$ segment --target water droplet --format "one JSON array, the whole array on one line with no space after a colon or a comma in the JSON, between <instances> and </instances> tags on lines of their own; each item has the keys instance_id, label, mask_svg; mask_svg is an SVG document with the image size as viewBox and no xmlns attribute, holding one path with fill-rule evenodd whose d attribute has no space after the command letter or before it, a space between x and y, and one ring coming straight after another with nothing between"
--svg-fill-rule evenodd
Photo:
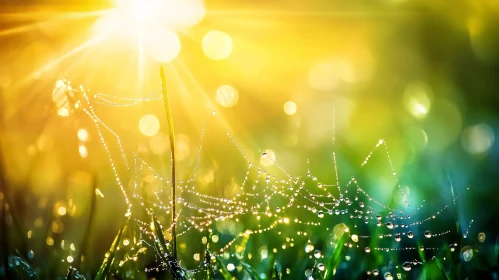
<instances>
[{"instance_id":1,"label":"water droplet","mask_svg":"<svg viewBox=\"0 0 499 280\"><path fill-rule=\"evenodd\" d=\"M310 277L312 274L312 270L311 269L307 269L305 272L305 275L306 277Z\"/></svg>"},{"instance_id":2,"label":"water droplet","mask_svg":"<svg viewBox=\"0 0 499 280\"><path fill-rule=\"evenodd\" d=\"M393 277L390 272L386 272L384 275L384 279L387 280L393 280Z\"/></svg>"},{"instance_id":3,"label":"water droplet","mask_svg":"<svg viewBox=\"0 0 499 280\"><path fill-rule=\"evenodd\" d=\"M407 237L411 239L414 237L414 233L410 231L407 233Z\"/></svg>"},{"instance_id":4,"label":"water droplet","mask_svg":"<svg viewBox=\"0 0 499 280\"><path fill-rule=\"evenodd\" d=\"M354 242L358 242L358 235L354 234L351 236L352 241Z\"/></svg>"},{"instance_id":5,"label":"water droplet","mask_svg":"<svg viewBox=\"0 0 499 280\"><path fill-rule=\"evenodd\" d=\"M381 216L379 213L376 217L377 220L381 220Z\"/></svg>"},{"instance_id":6,"label":"water droplet","mask_svg":"<svg viewBox=\"0 0 499 280\"><path fill-rule=\"evenodd\" d=\"M471 247L469 246L464 246L461 251L462 257L464 261L468 262L472 259L473 255L473 251Z\"/></svg>"},{"instance_id":7,"label":"water droplet","mask_svg":"<svg viewBox=\"0 0 499 280\"><path fill-rule=\"evenodd\" d=\"M478 234L478 239L480 243L483 243L485 241L486 237L485 233L482 232Z\"/></svg>"},{"instance_id":8,"label":"water droplet","mask_svg":"<svg viewBox=\"0 0 499 280\"><path fill-rule=\"evenodd\" d=\"M373 269L373 274L374 276L378 276L379 274L379 272L376 268L374 271Z\"/></svg>"},{"instance_id":9,"label":"water droplet","mask_svg":"<svg viewBox=\"0 0 499 280\"><path fill-rule=\"evenodd\" d=\"M314 248L314 247L310 240L309 240L306 246L305 247L305 252L308 253L312 252Z\"/></svg>"},{"instance_id":10,"label":"water droplet","mask_svg":"<svg viewBox=\"0 0 499 280\"><path fill-rule=\"evenodd\" d=\"M393 229L394 226L392 222L388 222L386 225L388 229Z\"/></svg>"},{"instance_id":11,"label":"water droplet","mask_svg":"<svg viewBox=\"0 0 499 280\"><path fill-rule=\"evenodd\" d=\"M325 269L325 265L323 263L319 263L317 266L320 271L324 271Z\"/></svg>"},{"instance_id":12,"label":"water droplet","mask_svg":"<svg viewBox=\"0 0 499 280\"><path fill-rule=\"evenodd\" d=\"M402 266L405 271L410 271L412 268L411 263L409 262L405 262Z\"/></svg>"},{"instance_id":13,"label":"water droplet","mask_svg":"<svg viewBox=\"0 0 499 280\"><path fill-rule=\"evenodd\" d=\"M401 235L400 234L396 234L395 237L395 241L400 242L401 240Z\"/></svg>"},{"instance_id":14,"label":"water droplet","mask_svg":"<svg viewBox=\"0 0 499 280\"><path fill-rule=\"evenodd\" d=\"M424 246L420 246L419 249L422 251L424 251Z\"/></svg>"},{"instance_id":15,"label":"water droplet","mask_svg":"<svg viewBox=\"0 0 499 280\"><path fill-rule=\"evenodd\" d=\"M364 207L364 203L363 202L359 202L359 205L362 209Z\"/></svg>"},{"instance_id":16,"label":"water droplet","mask_svg":"<svg viewBox=\"0 0 499 280\"><path fill-rule=\"evenodd\" d=\"M366 247L365 250L366 253L370 253L370 251L371 251L369 247Z\"/></svg>"},{"instance_id":17,"label":"water droplet","mask_svg":"<svg viewBox=\"0 0 499 280\"><path fill-rule=\"evenodd\" d=\"M431 238L432 235L430 231L428 230L427 229L424 233L424 236L427 238Z\"/></svg>"},{"instance_id":18,"label":"water droplet","mask_svg":"<svg viewBox=\"0 0 499 280\"><path fill-rule=\"evenodd\" d=\"M318 213L318 217L321 218L325 217L324 216L324 212L321 210L320 210L316 213Z\"/></svg>"},{"instance_id":19,"label":"water droplet","mask_svg":"<svg viewBox=\"0 0 499 280\"><path fill-rule=\"evenodd\" d=\"M281 212L281 211L280 207L276 207L276 211L277 213Z\"/></svg>"},{"instance_id":20,"label":"water droplet","mask_svg":"<svg viewBox=\"0 0 499 280\"><path fill-rule=\"evenodd\" d=\"M316 258L320 258L322 256L321 251L317 250L315 250L314 253L314 257Z\"/></svg>"}]
</instances>

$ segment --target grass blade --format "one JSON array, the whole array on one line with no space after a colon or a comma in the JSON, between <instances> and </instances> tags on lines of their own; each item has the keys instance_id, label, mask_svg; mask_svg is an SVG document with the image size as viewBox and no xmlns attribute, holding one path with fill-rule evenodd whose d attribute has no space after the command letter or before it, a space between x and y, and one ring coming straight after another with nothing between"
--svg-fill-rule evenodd
<instances>
[{"instance_id":1,"label":"grass blade","mask_svg":"<svg viewBox=\"0 0 499 280\"><path fill-rule=\"evenodd\" d=\"M220 266L220 268L219 272L222 276L224 280L232 280L232 276L223 263L220 257L221 256L216 255L216 260Z\"/></svg>"},{"instance_id":2,"label":"grass blade","mask_svg":"<svg viewBox=\"0 0 499 280\"><path fill-rule=\"evenodd\" d=\"M166 87L166 78L164 69L161 65L160 69L160 73L162 85L162 92L169 128L170 151L171 153L171 174L172 178L171 183L172 195L171 193L172 201L171 211L172 213L172 236L173 258L177 260L176 235L176 197L175 193L176 189L175 171L176 167L175 158L175 141L173 119L169 102Z\"/></svg>"},{"instance_id":3,"label":"grass blade","mask_svg":"<svg viewBox=\"0 0 499 280\"><path fill-rule=\"evenodd\" d=\"M77 260L76 266L82 269L80 264L84 259L86 253L86 249L88 241L89 236L91 231L91 228L95 213L97 194L96 195L97 183L97 177L95 174L93 177L93 182L91 192L91 201L88 220L87 223L84 236L83 237L80 248L81 248L79 257Z\"/></svg>"},{"instance_id":4,"label":"grass blade","mask_svg":"<svg viewBox=\"0 0 499 280\"><path fill-rule=\"evenodd\" d=\"M444 279L446 280L450 280L450 278L446 271L445 270L443 266L439 260L438 258L434 257L431 259L434 260L436 263L441 272Z\"/></svg>"},{"instance_id":5,"label":"grass blade","mask_svg":"<svg viewBox=\"0 0 499 280\"><path fill-rule=\"evenodd\" d=\"M242 262L241 263L241 264L244 270L249 274L252 279L261 280L262 280L259 275L257 271L250 266L249 264Z\"/></svg>"},{"instance_id":6,"label":"grass blade","mask_svg":"<svg viewBox=\"0 0 499 280\"><path fill-rule=\"evenodd\" d=\"M75 268L70 267L68 270L68 274L66 275L65 280L85 280L85 277L79 273L79 271Z\"/></svg>"},{"instance_id":7,"label":"grass blade","mask_svg":"<svg viewBox=\"0 0 499 280\"><path fill-rule=\"evenodd\" d=\"M338 224L333 228L333 232L327 240L326 244L330 244L332 243L337 245L331 246L327 245L324 251L324 256L329 256L325 261L326 268L323 278L326 279L331 279L333 274L332 271L334 271L340 263L341 261L343 248L346 241L349 238L347 234L345 234L345 229L346 225L342 224ZM328 277L328 274L331 275L331 277Z\"/></svg>"},{"instance_id":8,"label":"grass blade","mask_svg":"<svg viewBox=\"0 0 499 280\"><path fill-rule=\"evenodd\" d=\"M95 278L95 280L97 280L106 279L107 275L112 264L115 258L116 251L119 245L124 232L126 232L130 218L126 217L124 224L119 231L114 240L108 253L107 253L105 258Z\"/></svg>"},{"instance_id":9,"label":"grass blade","mask_svg":"<svg viewBox=\"0 0 499 280\"><path fill-rule=\"evenodd\" d=\"M271 279L281 280L281 276L280 272L279 272L277 267L277 263L274 263L273 271L273 275L272 275Z\"/></svg>"},{"instance_id":10,"label":"grass blade","mask_svg":"<svg viewBox=\"0 0 499 280\"><path fill-rule=\"evenodd\" d=\"M177 261L173 256L170 251L168 247L169 243L164 236L161 225L158 221L156 217L152 214L152 222L153 226L152 228L155 238L154 243L157 249L161 254L162 259L165 264L170 272L174 277L174 279L179 280L186 280L187 276L185 272L179 265Z\"/></svg>"},{"instance_id":11,"label":"grass blade","mask_svg":"<svg viewBox=\"0 0 499 280\"><path fill-rule=\"evenodd\" d=\"M155 238L156 244L157 242L159 246L159 250L163 256L170 253L170 249L169 251L168 246L169 243L164 236L163 232L162 231L162 227L155 216L153 215L152 214L152 219L153 227L152 227Z\"/></svg>"},{"instance_id":12,"label":"grass blade","mask_svg":"<svg viewBox=\"0 0 499 280\"><path fill-rule=\"evenodd\" d=\"M32 280L39 279L37 275L30 265L21 258L17 256L9 256L8 260L9 266L5 268L11 270L13 279L22 279L22 280L26 279Z\"/></svg>"}]
</instances>

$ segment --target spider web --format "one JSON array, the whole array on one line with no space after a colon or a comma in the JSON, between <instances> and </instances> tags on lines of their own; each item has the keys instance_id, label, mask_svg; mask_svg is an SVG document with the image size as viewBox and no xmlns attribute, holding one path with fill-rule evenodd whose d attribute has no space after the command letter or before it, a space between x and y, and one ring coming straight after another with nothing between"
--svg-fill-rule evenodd
<instances>
[{"instance_id":1,"label":"spider web","mask_svg":"<svg viewBox=\"0 0 499 280\"><path fill-rule=\"evenodd\" d=\"M203 270L208 262L217 263L220 258L228 262L227 269L234 273L243 273L232 264L256 257L266 259L271 252L268 244L259 248L257 257L245 251L247 243L255 236L269 234L282 241L272 249L274 254L294 248L304 256L307 267L295 268L281 264L282 274L304 273L307 278L322 277L337 271L328 271L325 264L337 247L344 247L343 256L338 263L357 265L368 275L384 275L385 279L399 278L412 272L420 266L437 258L443 260L450 259L458 247L459 235L468 236L472 219L464 233L454 227L441 231L431 230L446 219L446 214L460 197L452 193L451 202L436 210L426 209L424 200L411 206L408 196L402 187L391 159L388 142L381 138L357 168L361 170L370 166L373 156L383 157L387 172L392 177L396 190L388 204L369 192L372 188L363 185L361 178L354 176L345 181L337 163L337 149L333 132L333 169L336 178L334 184L323 182L309 169L303 175L291 175L266 152L261 152L261 159L271 162L276 172L271 173L257 161L251 161L233 136L228 131L225 135L246 165L245 175L237 180L237 190L233 196L214 196L203 191L198 185L198 169L203 152L203 142L207 125L211 119L208 115L203 124L194 167L190 178L179 181L176 187L177 221L170 220L170 191L172 187L168 174L164 174L141 156L124 148L122 138L100 119L94 110L94 106L124 107L162 100L160 92L150 94L143 98L128 98L101 94L91 95L82 87L74 89L69 81L64 80L55 87L53 94L59 114L70 114L74 111L81 111L92 120L96 132L105 151L117 185L122 193L128 207L127 214L137 226L138 233L132 237L133 241L120 265L135 261L146 252L154 252L156 265L148 268L146 272L165 270L167 266L154 246L155 239L150 220L151 215L162 216L163 232L171 238L172 226L176 225L177 237L187 236L191 246L208 248L204 262L202 248L193 256L198 265L184 270L191 276ZM219 224L229 224L235 222L243 226L226 233L220 232ZM109 148L112 142L117 143L119 154L115 156ZM373 257L373 253L384 254L383 263ZM118 169L117 164L125 165L125 172ZM151 182L156 186L151 193ZM181 258L186 259L191 257L181 254ZM111 139L106 139L105 134L111 135ZM131 184L123 183L129 179Z\"/></svg>"}]
</instances>

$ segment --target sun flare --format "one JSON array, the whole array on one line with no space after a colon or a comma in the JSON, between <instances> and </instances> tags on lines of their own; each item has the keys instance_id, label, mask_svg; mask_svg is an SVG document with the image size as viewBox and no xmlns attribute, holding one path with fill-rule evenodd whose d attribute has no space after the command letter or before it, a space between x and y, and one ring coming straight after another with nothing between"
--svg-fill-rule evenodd
<instances>
[{"instance_id":1,"label":"sun flare","mask_svg":"<svg viewBox=\"0 0 499 280\"><path fill-rule=\"evenodd\" d=\"M128 47L132 42L139 50L139 52L143 51L155 61L164 63L169 62L176 58L181 49L180 40L176 31L180 29L198 24L203 18L205 13L205 8L202 0L173 0L169 1L157 0L115 0L115 7L95 22L93 28L95 35L104 35L110 39L108 42L112 42L118 48Z\"/></svg>"},{"instance_id":2,"label":"sun flare","mask_svg":"<svg viewBox=\"0 0 499 280\"><path fill-rule=\"evenodd\" d=\"M173 0L169 1L155 0L115 0L115 8L106 16L102 19L112 22L111 25L116 28L125 29L131 32L137 32L145 33L153 27L157 28L159 27L174 30L181 26L192 26L198 24L203 18L205 14L205 8L202 0Z\"/></svg>"},{"instance_id":3,"label":"sun flare","mask_svg":"<svg viewBox=\"0 0 499 280\"><path fill-rule=\"evenodd\" d=\"M157 0L142 1L138 0L116 0L116 4L117 12L121 14L123 17L136 22L153 21L155 16L156 11L164 6L164 2Z\"/></svg>"}]
</instances>

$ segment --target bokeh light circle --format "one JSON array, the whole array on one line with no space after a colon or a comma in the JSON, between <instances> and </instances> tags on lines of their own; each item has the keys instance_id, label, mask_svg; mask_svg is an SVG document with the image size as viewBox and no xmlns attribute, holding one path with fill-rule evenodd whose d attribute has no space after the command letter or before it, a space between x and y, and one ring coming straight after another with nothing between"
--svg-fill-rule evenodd
<instances>
[{"instance_id":1,"label":"bokeh light circle","mask_svg":"<svg viewBox=\"0 0 499 280\"><path fill-rule=\"evenodd\" d=\"M226 58L231 54L233 47L233 43L231 37L227 34L218 30L214 30L209 32L203 37L202 42L202 48L205 55L209 58L215 60L222 60Z\"/></svg>"},{"instance_id":2,"label":"bokeh light circle","mask_svg":"<svg viewBox=\"0 0 499 280\"><path fill-rule=\"evenodd\" d=\"M274 151L270 149L266 149L262 154L260 159L260 163L264 166L267 167L273 164L276 160L276 156Z\"/></svg>"},{"instance_id":3,"label":"bokeh light circle","mask_svg":"<svg viewBox=\"0 0 499 280\"><path fill-rule=\"evenodd\" d=\"M68 93L71 97L71 92L66 92L66 90L69 90L68 86L64 83L65 82L60 80L58 81L57 81L56 85L52 93L52 99L57 110L57 114L60 116L65 117L69 116L71 111L71 107L70 102L68 98Z\"/></svg>"},{"instance_id":4,"label":"bokeh light circle","mask_svg":"<svg viewBox=\"0 0 499 280\"><path fill-rule=\"evenodd\" d=\"M189 157L190 153L190 140L188 136L184 134L180 134L176 136L176 157L178 161L182 161L187 159Z\"/></svg>"},{"instance_id":5,"label":"bokeh light circle","mask_svg":"<svg viewBox=\"0 0 499 280\"><path fill-rule=\"evenodd\" d=\"M77 135L79 140L85 142L88 140L89 136L87 130L83 128L82 128L78 130Z\"/></svg>"},{"instance_id":6,"label":"bokeh light circle","mask_svg":"<svg viewBox=\"0 0 499 280\"><path fill-rule=\"evenodd\" d=\"M284 112L288 115L294 115L296 113L297 109L297 104L292 101L286 101L288 102L284 103Z\"/></svg>"},{"instance_id":7,"label":"bokeh light circle","mask_svg":"<svg viewBox=\"0 0 499 280\"><path fill-rule=\"evenodd\" d=\"M150 34L145 41L147 50L149 55L155 60L159 62L164 63L169 62L176 58L180 52L181 48L180 41L176 33L167 29L163 29Z\"/></svg>"},{"instance_id":8,"label":"bokeh light circle","mask_svg":"<svg viewBox=\"0 0 499 280\"><path fill-rule=\"evenodd\" d=\"M159 131L160 127L160 123L158 118L154 115L150 114L146 115L144 115L139 121L139 129L142 134L146 136L152 136L156 135Z\"/></svg>"},{"instance_id":9,"label":"bokeh light circle","mask_svg":"<svg viewBox=\"0 0 499 280\"><path fill-rule=\"evenodd\" d=\"M310 70L308 77L308 81L310 86L314 89L320 91L329 91L335 89L339 85L341 81L348 83L352 83L355 82L356 78L353 67L349 61L345 59L333 58L319 63L313 66Z\"/></svg>"},{"instance_id":10,"label":"bokeh light circle","mask_svg":"<svg viewBox=\"0 0 499 280\"><path fill-rule=\"evenodd\" d=\"M335 70L333 65L328 63L319 63L312 68L309 73L308 80L309 84L313 89L321 91L328 91L333 89L337 86L339 82L337 78L333 74Z\"/></svg>"},{"instance_id":11,"label":"bokeh light circle","mask_svg":"<svg viewBox=\"0 0 499 280\"><path fill-rule=\"evenodd\" d=\"M416 83L411 83L406 86L403 97L403 101L404 105L409 113L411 113L414 117L419 118L424 118L428 113L430 109L431 103L430 95L431 95L430 89L425 84L418 82L414 82Z\"/></svg>"},{"instance_id":12,"label":"bokeh light circle","mask_svg":"<svg viewBox=\"0 0 499 280\"><path fill-rule=\"evenodd\" d=\"M175 10L174 14L177 20L177 22L185 25L190 26L198 24L203 18L206 12L204 4L202 0L180 0L175 3Z\"/></svg>"},{"instance_id":13,"label":"bokeh light circle","mask_svg":"<svg viewBox=\"0 0 499 280\"><path fill-rule=\"evenodd\" d=\"M427 148L432 151L441 150L454 142L461 132L463 122L460 110L455 104L445 99L439 98L434 100L432 107L432 114L427 116L429 125L425 126L425 130L428 140Z\"/></svg>"},{"instance_id":14,"label":"bokeh light circle","mask_svg":"<svg viewBox=\"0 0 499 280\"><path fill-rule=\"evenodd\" d=\"M464 149L468 152L475 155L483 153L487 151L492 145L495 137L493 132L491 128L484 124L478 124L467 127L463 131L461 137L461 142Z\"/></svg>"},{"instance_id":15,"label":"bokeh light circle","mask_svg":"<svg viewBox=\"0 0 499 280\"><path fill-rule=\"evenodd\" d=\"M224 107L231 107L237 104L237 103L239 99L239 94L237 90L233 87L229 85L222 85L217 89L215 98L217 103Z\"/></svg>"},{"instance_id":16,"label":"bokeh light circle","mask_svg":"<svg viewBox=\"0 0 499 280\"><path fill-rule=\"evenodd\" d=\"M152 152L157 155L162 155L166 153L169 148L169 145L168 136L160 132L150 138L149 143L149 147Z\"/></svg>"},{"instance_id":17,"label":"bokeh light circle","mask_svg":"<svg viewBox=\"0 0 499 280\"><path fill-rule=\"evenodd\" d=\"M473 257L473 250L470 246L466 246L462 248L461 252L461 256L464 261L469 262Z\"/></svg>"},{"instance_id":18,"label":"bokeh light circle","mask_svg":"<svg viewBox=\"0 0 499 280\"><path fill-rule=\"evenodd\" d=\"M482 243L484 242L486 238L486 234L482 232L478 234L478 240L481 244Z\"/></svg>"}]
</instances>

